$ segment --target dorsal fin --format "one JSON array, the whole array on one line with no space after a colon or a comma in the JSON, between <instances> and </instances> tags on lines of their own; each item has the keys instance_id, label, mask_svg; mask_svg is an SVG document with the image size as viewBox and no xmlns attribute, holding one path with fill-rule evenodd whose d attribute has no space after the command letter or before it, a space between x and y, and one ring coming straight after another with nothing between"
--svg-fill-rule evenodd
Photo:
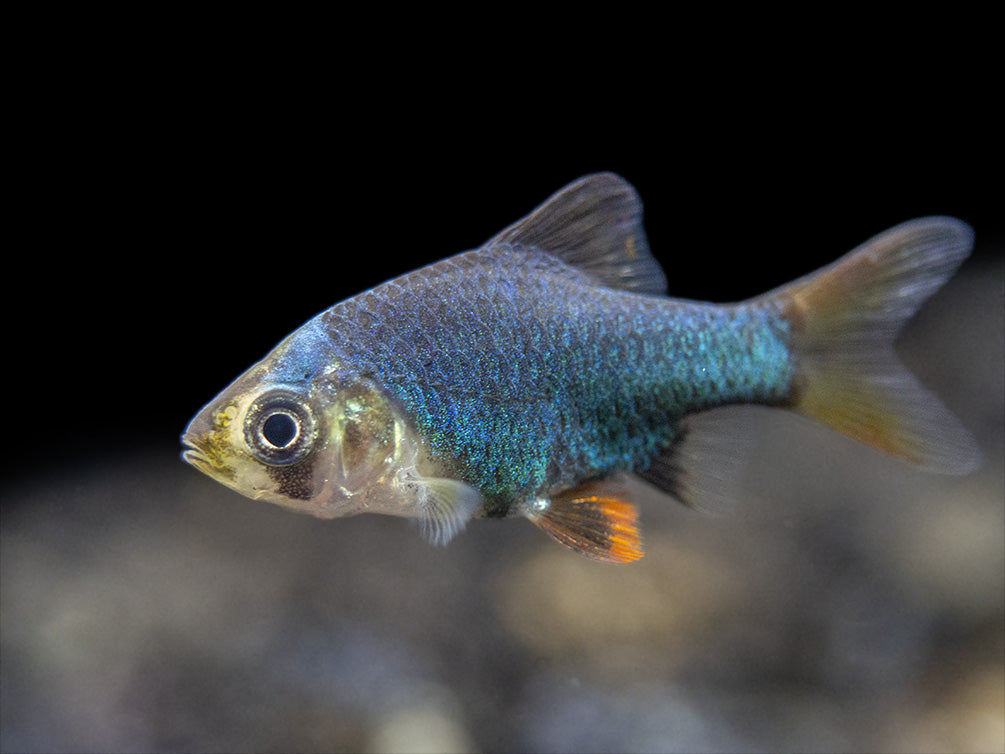
<instances>
[{"instance_id":1,"label":"dorsal fin","mask_svg":"<svg viewBox=\"0 0 1005 754\"><path fill-rule=\"evenodd\" d=\"M666 294L666 278L660 265L651 255L642 223L642 205L634 188L620 177L611 173L601 173L584 177L560 190L529 215L500 233L487 244L509 243L538 248L585 272L605 286L642 293Z\"/></svg>"}]
</instances>

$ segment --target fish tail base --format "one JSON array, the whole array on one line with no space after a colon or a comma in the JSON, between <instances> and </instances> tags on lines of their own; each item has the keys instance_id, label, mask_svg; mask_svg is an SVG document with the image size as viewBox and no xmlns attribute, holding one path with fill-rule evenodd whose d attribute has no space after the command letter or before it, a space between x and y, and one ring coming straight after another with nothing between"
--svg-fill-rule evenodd
<instances>
[{"instance_id":1,"label":"fish tail base","mask_svg":"<svg viewBox=\"0 0 1005 754\"><path fill-rule=\"evenodd\" d=\"M935 472L965 474L977 467L980 455L971 434L899 361L892 346L904 323L956 270L970 252L973 231L960 221L937 217L907 222L873 239L829 267L769 295L780 305L790 324L797 367L792 387L791 408L873 447Z\"/></svg>"}]
</instances>

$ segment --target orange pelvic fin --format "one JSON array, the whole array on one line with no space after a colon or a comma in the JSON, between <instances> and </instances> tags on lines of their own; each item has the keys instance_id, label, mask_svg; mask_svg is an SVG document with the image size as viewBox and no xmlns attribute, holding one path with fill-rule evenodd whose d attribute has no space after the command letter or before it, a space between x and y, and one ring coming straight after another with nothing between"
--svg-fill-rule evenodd
<instances>
[{"instance_id":1,"label":"orange pelvic fin","mask_svg":"<svg viewBox=\"0 0 1005 754\"><path fill-rule=\"evenodd\" d=\"M644 555L638 524L638 513L636 507L602 485L589 484L558 493L549 500L541 501L530 507L526 514L536 525L561 544L591 559L612 563L628 563L640 559Z\"/></svg>"}]
</instances>

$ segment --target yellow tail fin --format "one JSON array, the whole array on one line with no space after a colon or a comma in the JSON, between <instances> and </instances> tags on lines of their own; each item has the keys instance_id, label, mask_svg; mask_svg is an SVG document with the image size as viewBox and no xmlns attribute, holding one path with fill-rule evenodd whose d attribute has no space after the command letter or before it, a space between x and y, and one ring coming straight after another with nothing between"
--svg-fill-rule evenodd
<instances>
[{"instance_id":1,"label":"yellow tail fin","mask_svg":"<svg viewBox=\"0 0 1005 754\"><path fill-rule=\"evenodd\" d=\"M970 252L974 235L969 226L953 218L937 217L909 221L877 236L825 269L766 295L784 310L792 328L797 371L793 394L793 409L874 447L934 471L962 474L974 470L980 455L972 436L930 392L923 388L898 360L892 347L901 328L927 298L951 276Z\"/></svg>"}]
</instances>

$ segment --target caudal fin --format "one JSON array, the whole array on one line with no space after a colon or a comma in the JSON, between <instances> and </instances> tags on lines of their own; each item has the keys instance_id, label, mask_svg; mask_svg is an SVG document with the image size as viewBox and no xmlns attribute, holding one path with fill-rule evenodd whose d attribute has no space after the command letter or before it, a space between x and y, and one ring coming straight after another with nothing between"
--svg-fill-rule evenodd
<instances>
[{"instance_id":1,"label":"caudal fin","mask_svg":"<svg viewBox=\"0 0 1005 754\"><path fill-rule=\"evenodd\" d=\"M793 409L869 445L933 471L963 475L976 468L980 455L972 436L947 409L906 370L893 351L894 340L907 320L958 268L972 248L973 232L965 223L945 216L909 221L879 235L825 269L766 295L782 307L791 324L798 368L793 393Z\"/></svg>"}]
</instances>

